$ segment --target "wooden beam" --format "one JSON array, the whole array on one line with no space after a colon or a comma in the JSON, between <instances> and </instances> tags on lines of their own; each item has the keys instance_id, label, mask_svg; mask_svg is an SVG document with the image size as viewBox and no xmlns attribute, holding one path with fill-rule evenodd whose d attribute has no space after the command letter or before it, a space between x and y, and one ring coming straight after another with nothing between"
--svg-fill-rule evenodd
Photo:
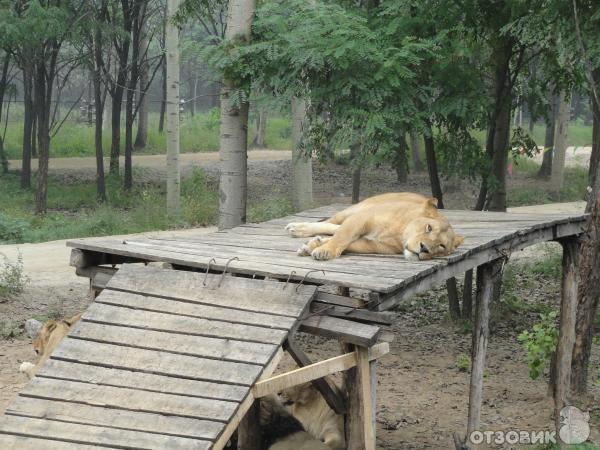
<instances>
[{"instance_id":1,"label":"wooden beam","mask_svg":"<svg viewBox=\"0 0 600 450\"><path fill-rule=\"evenodd\" d=\"M330 317L335 317L354 321L362 323L378 325L389 326L393 323L391 321L386 315L386 313L372 311L365 309L359 309L341 306L329 305L314 300L311 304L311 312L316 313L322 312L322 315L326 315Z\"/></svg>"},{"instance_id":2,"label":"wooden beam","mask_svg":"<svg viewBox=\"0 0 600 450\"><path fill-rule=\"evenodd\" d=\"M316 301L326 304L332 305L343 306L351 308L361 308L365 307L365 303L362 299L351 297L319 291Z\"/></svg>"},{"instance_id":3,"label":"wooden beam","mask_svg":"<svg viewBox=\"0 0 600 450\"><path fill-rule=\"evenodd\" d=\"M357 365L357 353L353 351L346 354L315 363L309 366L304 367L257 382L252 389L253 397L260 398L300 384L306 383L330 374L351 369ZM380 343L371 348L369 354L369 360L374 360L388 353L390 346L386 343Z\"/></svg>"},{"instance_id":4,"label":"wooden beam","mask_svg":"<svg viewBox=\"0 0 600 450\"><path fill-rule=\"evenodd\" d=\"M561 411L568 403L567 399L570 387L572 353L575 341L575 327L577 308L578 274L578 263L579 241L575 238L560 241L563 248L562 269L561 296L559 331L559 338L557 348L556 367L555 404L555 423L557 435L561 427Z\"/></svg>"},{"instance_id":5,"label":"wooden beam","mask_svg":"<svg viewBox=\"0 0 600 450\"><path fill-rule=\"evenodd\" d=\"M369 355L367 349L358 347L356 350L357 354L357 372L360 389L359 388L362 408L363 425L364 445L364 450L375 450L374 408L374 396L372 392L371 373L371 368L369 362Z\"/></svg>"},{"instance_id":6,"label":"wooden beam","mask_svg":"<svg viewBox=\"0 0 600 450\"><path fill-rule=\"evenodd\" d=\"M336 414L345 414L346 410L345 404L345 400L339 391L330 385L330 383L324 378L319 378L312 381L313 386L321 393L328 405ZM297 345L293 338L289 337L284 344L284 348L290 355L300 368L312 365L311 361L308 357Z\"/></svg>"},{"instance_id":7,"label":"wooden beam","mask_svg":"<svg viewBox=\"0 0 600 450\"><path fill-rule=\"evenodd\" d=\"M306 319L300 323L299 330L305 332L342 341L364 347L372 347L377 341L380 331L379 327L327 316L313 316Z\"/></svg>"},{"instance_id":8,"label":"wooden beam","mask_svg":"<svg viewBox=\"0 0 600 450\"><path fill-rule=\"evenodd\" d=\"M476 297L475 324L473 332L473 340L469 400L467 432L465 441L467 441L471 433L479 429L481 412L484 368L489 334L490 303L493 297L494 277L496 273L500 268L501 260L497 260L478 266L477 273L478 287Z\"/></svg>"},{"instance_id":9,"label":"wooden beam","mask_svg":"<svg viewBox=\"0 0 600 450\"><path fill-rule=\"evenodd\" d=\"M70 265L79 269L83 269L92 266L97 266L105 263L106 258L104 254L97 252L93 252L85 250L75 248L71 250L70 261Z\"/></svg>"}]
</instances>

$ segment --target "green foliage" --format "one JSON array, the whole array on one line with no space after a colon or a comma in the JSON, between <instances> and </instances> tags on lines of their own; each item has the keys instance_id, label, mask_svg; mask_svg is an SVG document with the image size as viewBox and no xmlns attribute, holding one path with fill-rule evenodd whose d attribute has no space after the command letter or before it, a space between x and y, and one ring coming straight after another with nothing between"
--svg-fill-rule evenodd
<instances>
[{"instance_id":1,"label":"green foliage","mask_svg":"<svg viewBox=\"0 0 600 450\"><path fill-rule=\"evenodd\" d=\"M458 355L455 362L455 366L460 370L458 371L467 372L470 370L471 366L471 359L469 355L463 353L463 354Z\"/></svg>"},{"instance_id":2,"label":"green foliage","mask_svg":"<svg viewBox=\"0 0 600 450\"><path fill-rule=\"evenodd\" d=\"M288 197L281 194L275 193L267 197L266 199L260 200L253 204L249 204L247 216L248 222L255 223L266 221L274 218L281 217L294 213L294 210Z\"/></svg>"},{"instance_id":3,"label":"green foliage","mask_svg":"<svg viewBox=\"0 0 600 450\"><path fill-rule=\"evenodd\" d=\"M0 320L0 339L8 340L16 337L20 335L23 331L21 327L16 322L9 320Z\"/></svg>"},{"instance_id":4,"label":"green foliage","mask_svg":"<svg viewBox=\"0 0 600 450\"><path fill-rule=\"evenodd\" d=\"M29 278L24 273L24 271L22 255L19 253L16 261L12 262L4 255L0 254L4 260L0 264L0 298L21 293L29 281Z\"/></svg>"},{"instance_id":5,"label":"green foliage","mask_svg":"<svg viewBox=\"0 0 600 450\"><path fill-rule=\"evenodd\" d=\"M527 354L527 358L530 378L537 379L543 372L555 351L558 340L558 329L556 323L558 312L553 311L547 314L540 314L540 322L534 325L531 331L525 330L519 334L518 339L523 345Z\"/></svg>"},{"instance_id":6,"label":"green foliage","mask_svg":"<svg viewBox=\"0 0 600 450\"><path fill-rule=\"evenodd\" d=\"M9 217L6 213L0 211L0 244L5 244L19 242L22 240L26 232L29 228L29 225L26 221L16 218Z\"/></svg>"},{"instance_id":7,"label":"green foliage","mask_svg":"<svg viewBox=\"0 0 600 450\"><path fill-rule=\"evenodd\" d=\"M188 178L186 178L182 184L183 219L192 226L204 226L215 223L218 210L217 193L209 189L204 172L197 167Z\"/></svg>"}]
</instances>

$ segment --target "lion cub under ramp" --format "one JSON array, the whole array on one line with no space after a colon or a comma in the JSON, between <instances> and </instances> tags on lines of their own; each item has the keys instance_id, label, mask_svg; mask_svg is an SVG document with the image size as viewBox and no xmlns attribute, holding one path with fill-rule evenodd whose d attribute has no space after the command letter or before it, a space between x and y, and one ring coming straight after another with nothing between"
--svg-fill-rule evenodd
<instances>
[{"instance_id":1,"label":"lion cub under ramp","mask_svg":"<svg viewBox=\"0 0 600 450\"><path fill-rule=\"evenodd\" d=\"M59 345L44 366L11 404L0 421L0 448L27 448L27 439L35 449L80 448L85 445L124 448L218 449L223 447L252 403L251 387L259 378L269 376L278 362L282 345L292 327L305 311L316 293L316 287L304 285L285 288L281 282L164 269L148 266L124 265Z\"/></svg>"}]
</instances>

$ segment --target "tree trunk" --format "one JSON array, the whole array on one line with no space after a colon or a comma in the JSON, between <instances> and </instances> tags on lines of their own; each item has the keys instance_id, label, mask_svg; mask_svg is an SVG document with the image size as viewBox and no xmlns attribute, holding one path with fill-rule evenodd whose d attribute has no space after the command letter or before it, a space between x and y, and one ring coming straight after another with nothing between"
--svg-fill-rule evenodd
<instances>
[{"instance_id":1,"label":"tree trunk","mask_svg":"<svg viewBox=\"0 0 600 450\"><path fill-rule=\"evenodd\" d=\"M303 135L306 118L306 105L305 101L294 97L291 104L292 110L292 171L291 175L292 181L292 205L295 211L301 211L310 208L313 202L312 160L310 151L304 152L301 146L301 142ZM260 122L266 119L266 113L264 119L259 115ZM263 130L267 129L265 124Z\"/></svg>"},{"instance_id":2,"label":"tree trunk","mask_svg":"<svg viewBox=\"0 0 600 450\"><path fill-rule=\"evenodd\" d=\"M594 320L596 316L600 297L600 106L592 99L593 115L593 127L592 150L589 175L591 191L585 211L592 212L587 233L583 233L580 257L579 276L582 281L579 285L575 343L573 351L571 382L571 391L582 398L587 392L587 375L594 330ZM595 70L594 77L596 86L600 86L600 70Z\"/></svg>"},{"instance_id":3,"label":"tree trunk","mask_svg":"<svg viewBox=\"0 0 600 450\"><path fill-rule=\"evenodd\" d=\"M37 140L36 136L37 136L38 115L34 112L32 119L32 130L31 134L32 138L31 145L31 154L32 158L37 158L39 157L38 152ZM34 107L37 111L38 106L36 105L36 101L35 97L33 101L34 103Z\"/></svg>"},{"instance_id":4,"label":"tree trunk","mask_svg":"<svg viewBox=\"0 0 600 450\"><path fill-rule=\"evenodd\" d=\"M4 100L7 86L8 82L8 76L10 65L10 55L6 52L2 65L2 70L0 76L0 125L2 122L2 117L4 109ZM4 142L2 137L0 134L0 165L3 174L8 172L8 159L4 149Z\"/></svg>"},{"instance_id":5,"label":"tree trunk","mask_svg":"<svg viewBox=\"0 0 600 450\"><path fill-rule=\"evenodd\" d=\"M94 109L95 107L95 133L94 137L96 161L96 175L97 197L100 202L106 202L106 194L102 138L103 132L103 120L105 96L102 91L102 70L101 66L102 62L102 35L100 25L96 23L94 32L93 49L94 64L93 77Z\"/></svg>"},{"instance_id":6,"label":"tree trunk","mask_svg":"<svg viewBox=\"0 0 600 450\"><path fill-rule=\"evenodd\" d=\"M258 110L256 117L256 131L251 147L261 149L266 148L266 136L267 114L265 109L262 108ZM297 140L292 139L294 148L299 145L303 130L303 126L305 119L303 112L293 111L299 107L293 103L301 103L301 106L305 106L304 102L294 99L293 98L292 105L293 135L295 130L298 126L295 137ZM300 114L302 117L296 117L296 114Z\"/></svg>"},{"instance_id":7,"label":"tree trunk","mask_svg":"<svg viewBox=\"0 0 600 450\"><path fill-rule=\"evenodd\" d=\"M31 186L31 145L33 137L32 133L33 117L35 113L33 102L33 77L31 68L23 69L24 114L23 143L22 142L23 151L22 155L21 188L24 189L29 189Z\"/></svg>"},{"instance_id":8,"label":"tree trunk","mask_svg":"<svg viewBox=\"0 0 600 450\"><path fill-rule=\"evenodd\" d=\"M555 126L556 118L557 96L552 92L550 92L550 111L546 123L546 127L544 145L542 164L538 173L538 177L547 179L551 176L554 145Z\"/></svg>"},{"instance_id":9,"label":"tree trunk","mask_svg":"<svg viewBox=\"0 0 600 450\"><path fill-rule=\"evenodd\" d=\"M218 223L219 229L225 229L232 228L245 222L246 218L247 184L247 154L248 106L247 102L237 105L232 104L229 97L234 87L236 80L232 80L225 77L223 80L221 108L220 153L221 170L219 188L219 218ZM250 42L251 27L256 7L256 0L230 0L228 4L226 39L241 46L241 41Z\"/></svg>"},{"instance_id":10,"label":"tree trunk","mask_svg":"<svg viewBox=\"0 0 600 450\"><path fill-rule=\"evenodd\" d=\"M413 167L415 172L420 172L424 169L421 161L420 151L421 153L421 147L419 137L415 131L411 131L410 134L411 147L411 151L413 163Z\"/></svg>"},{"instance_id":11,"label":"tree trunk","mask_svg":"<svg viewBox=\"0 0 600 450\"><path fill-rule=\"evenodd\" d=\"M394 156L394 160L393 165L397 175L397 179L398 183L406 183L408 179L408 174L407 153L408 147L404 133L399 137L396 148L396 152Z\"/></svg>"},{"instance_id":12,"label":"tree trunk","mask_svg":"<svg viewBox=\"0 0 600 450\"><path fill-rule=\"evenodd\" d=\"M114 87L114 91L111 97L112 102L111 119L111 145L109 170L111 175L118 175L119 171L120 161L119 163L120 150L121 115L123 95L124 89L120 86L126 81L119 76L117 81L118 85Z\"/></svg>"},{"instance_id":13,"label":"tree trunk","mask_svg":"<svg viewBox=\"0 0 600 450\"><path fill-rule=\"evenodd\" d=\"M570 114L570 100L566 91L562 90L559 95L556 127L554 141L554 148L551 177L550 179L551 187L551 193L557 200L560 196L560 192L563 186L564 178L564 172L568 126Z\"/></svg>"},{"instance_id":14,"label":"tree trunk","mask_svg":"<svg viewBox=\"0 0 600 450\"><path fill-rule=\"evenodd\" d=\"M179 101L180 95L179 50L179 30L171 18L175 15L179 7L179 0L168 0L168 5L165 42L166 52L165 66L166 70L166 90L167 100L166 104L167 124L167 213L169 217L177 217L180 212L180 167L179 163L180 141L179 127L180 121Z\"/></svg>"},{"instance_id":15,"label":"tree trunk","mask_svg":"<svg viewBox=\"0 0 600 450\"><path fill-rule=\"evenodd\" d=\"M360 188L361 180L362 164L359 160L360 156L360 151L361 149L360 144L356 143L350 146L350 154L351 164L353 165L352 178L352 204L357 204L360 200Z\"/></svg>"},{"instance_id":16,"label":"tree trunk","mask_svg":"<svg viewBox=\"0 0 600 450\"><path fill-rule=\"evenodd\" d=\"M147 144L148 124L148 109L149 105L147 92L149 87L149 67L147 57L147 55L145 55L139 66L139 87L137 92L138 112L138 125L134 147L135 150L140 150L145 148ZM148 37L146 29L146 22L144 19L140 32L141 36L140 43L140 49L142 54L145 53L148 46Z\"/></svg>"},{"instance_id":17,"label":"tree trunk","mask_svg":"<svg viewBox=\"0 0 600 450\"><path fill-rule=\"evenodd\" d=\"M159 118L159 127L158 129L159 133L163 133L164 129L166 109L167 85L167 68L166 57L162 63L161 71L162 73L161 99Z\"/></svg>"},{"instance_id":18,"label":"tree trunk","mask_svg":"<svg viewBox=\"0 0 600 450\"><path fill-rule=\"evenodd\" d=\"M432 194L439 202L443 196L439 175L435 153L435 145L433 137L433 132L430 126L428 126L427 132L424 137L426 160Z\"/></svg>"},{"instance_id":19,"label":"tree trunk","mask_svg":"<svg viewBox=\"0 0 600 450\"><path fill-rule=\"evenodd\" d=\"M435 145L433 137L433 131L429 124L427 131L424 137L426 158L427 165L432 195L438 200L438 208L444 209L443 194L441 186L435 153ZM456 281L456 278L453 277L445 281L448 295L449 309L451 319L458 320L461 314Z\"/></svg>"},{"instance_id":20,"label":"tree trunk","mask_svg":"<svg viewBox=\"0 0 600 450\"><path fill-rule=\"evenodd\" d=\"M494 49L493 61L494 65L494 95L495 107L490 127L493 131L491 142L493 146L491 173L494 181L492 190L488 182L488 210L493 211L506 211L506 176L509 148L509 141L511 117L511 101L512 93L509 85L510 71L510 61L512 54L512 41L499 40L498 47Z\"/></svg>"}]
</instances>

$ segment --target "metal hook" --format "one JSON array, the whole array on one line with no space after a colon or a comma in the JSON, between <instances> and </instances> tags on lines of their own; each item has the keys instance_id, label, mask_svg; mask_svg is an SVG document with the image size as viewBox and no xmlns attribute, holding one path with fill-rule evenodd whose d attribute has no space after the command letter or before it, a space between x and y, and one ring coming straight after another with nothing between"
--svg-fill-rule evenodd
<instances>
[{"instance_id":1,"label":"metal hook","mask_svg":"<svg viewBox=\"0 0 600 450\"><path fill-rule=\"evenodd\" d=\"M303 284L310 273L318 272L322 272L325 277L325 272L324 270L316 269L315 270L311 270L306 273L303 278L297 286L295 290L297 292L301 285Z\"/></svg>"},{"instance_id":2,"label":"metal hook","mask_svg":"<svg viewBox=\"0 0 600 450\"><path fill-rule=\"evenodd\" d=\"M226 273L229 265L231 261L238 260L239 262L239 258L238 257L234 257L234 258L229 259L226 263L224 270L221 276L220 280L218 284L218 287L220 287L222 283Z\"/></svg>"},{"instance_id":3,"label":"metal hook","mask_svg":"<svg viewBox=\"0 0 600 450\"><path fill-rule=\"evenodd\" d=\"M291 278L297 272L294 270L292 270L289 275L283 288L284 291L287 287L289 283Z\"/></svg>"},{"instance_id":4,"label":"metal hook","mask_svg":"<svg viewBox=\"0 0 600 450\"><path fill-rule=\"evenodd\" d=\"M210 269L211 263L213 263L213 261L216 265L216 260L213 258L211 258L208 263L208 265L206 271L205 277L203 282L203 286L206 286L206 283Z\"/></svg>"}]
</instances>

